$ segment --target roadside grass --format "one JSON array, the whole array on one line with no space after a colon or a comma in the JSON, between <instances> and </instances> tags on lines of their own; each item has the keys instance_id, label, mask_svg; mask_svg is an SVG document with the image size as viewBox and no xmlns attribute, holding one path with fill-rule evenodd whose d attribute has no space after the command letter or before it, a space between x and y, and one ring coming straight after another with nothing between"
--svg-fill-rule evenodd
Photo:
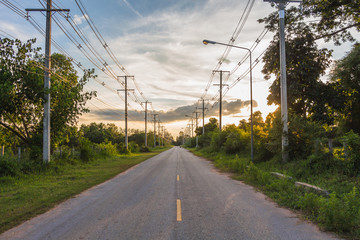
<instances>
[{"instance_id":1,"label":"roadside grass","mask_svg":"<svg viewBox=\"0 0 360 240\"><path fill-rule=\"evenodd\" d=\"M150 152L125 155L121 155L98 158L90 162L86 163L68 164L64 163L52 164L46 171L13 177L4 176L0 178L0 233L1 233L37 215L45 212L65 200L72 197L93 186L97 185L138 164L168 149L164 148L154 149Z\"/></svg>"},{"instance_id":2,"label":"roadside grass","mask_svg":"<svg viewBox=\"0 0 360 240\"><path fill-rule=\"evenodd\" d=\"M244 182L257 188L281 206L287 207L302 213L303 217L316 223L324 230L328 231L332 231L348 239L360 239L360 178L355 176L350 177L346 175L346 169L342 168L342 162L331 162L329 167L319 167L319 169L314 168L314 164L308 165L307 161L314 161L314 159L292 162L284 164L279 162L276 157L269 161L258 163L250 163L248 155L232 155L221 152L210 152L205 149L198 150L194 148L188 149L195 154L213 161L215 167L223 171L229 172L233 173L233 178ZM330 192L330 196L325 196L314 191L295 186L295 181L300 181L315 185ZM271 172L279 172L293 177L293 179L281 179L272 175ZM319 162L320 166L325 163Z\"/></svg>"}]
</instances>

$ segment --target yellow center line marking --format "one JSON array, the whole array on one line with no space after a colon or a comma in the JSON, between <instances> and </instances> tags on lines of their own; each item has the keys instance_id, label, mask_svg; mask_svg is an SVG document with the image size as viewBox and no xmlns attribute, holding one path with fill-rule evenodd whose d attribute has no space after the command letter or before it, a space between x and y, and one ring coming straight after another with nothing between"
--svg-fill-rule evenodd
<instances>
[{"instance_id":1,"label":"yellow center line marking","mask_svg":"<svg viewBox=\"0 0 360 240\"><path fill-rule=\"evenodd\" d=\"M181 180L180 179L178 174L177 177L177 181Z\"/></svg>"},{"instance_id":2,"label":"yellow center line marking","mask_svg":"<svg viewBox=\"0 0 360 240\"><path fill-rule=\"evenodd\" d=\"M181 208L181 200L179 199L177 199L177 221L182 221Z\"/></svg>"}]
</instances>

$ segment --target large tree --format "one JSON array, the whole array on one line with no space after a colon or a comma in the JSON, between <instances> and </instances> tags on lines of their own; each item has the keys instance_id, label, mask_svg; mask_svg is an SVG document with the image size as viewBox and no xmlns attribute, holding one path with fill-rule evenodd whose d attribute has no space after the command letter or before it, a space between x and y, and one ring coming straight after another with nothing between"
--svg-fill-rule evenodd
<instances>
[{"instance_id":1,"label":"large tree","mask_svg":"<svg viewBox=\"0 0 360 240\"><path fill-rule=\"evenodd\" d=\"M336 111L342 114L341 116L345 121L345 130L353 130L358 133L360 133L360 45L356 44L350 53L342 59L336 62L335 67L331 74L331 84L338 93L338 101L341 103L336 106L332 106Z\"/></svg>"},{"instance_id":2,"label":"large tree","mask_svg":"<svg viewBox=\"0 0 360 240\"><path fill-rule=\"evenodd\" d=\"M20 139L23 144L30 145L41 145L44 96L43 77L44 69L43 65L44 59L39 53L40 48L32 48L36 40L32 39L23 44L20 40L13 40L5 38L0 40L0 126L10 131ZM57 141L63 130L69 125L74 125L81 114L89 110L85 108L85 104L95 93L93 92L83 92L83 88L90 77L95 77L93 71L86 71L81 79L78 78L77 73L71 64L71 60L60 54L52 54L51 81L51 135L53 144Z\"/></svg>"},{"instance_id":3,"label":"large tree","mask_svg":"<svg viewBox=\"0 0 360 240\"><path fill-rule=\"evenodd\" d=\"M325 74L325 70L329 67L330 61L331 51L324 49L319 49L315 41L315 37L310 27L303 22L303 17L297 13L297 9L293 7L286 12L286 25L285 29L286 33L286 55L288 104L289 108L296 113L305 117L309 117L324 118L321 120L327 120L327 108L324 108L328 97L327 85L320 81L320 77ZM264 66L262 71L265 75L265 79L269 80L273 74L276 78L270 88L270 93L268 97L268 104L280 104L280 66L279 35L275 34L263 58ZM278 17L276 12L269 16L258 21L266 23L266 27L271 31L278 32Z\"/></svg>"},{"instance_id":4,"label":"large tree","mask_svg":"<svg viewBox=\"0 0 360 240\"><path fill-rule=\"evenodd\" d=\"M315 18L315 21L311 21L311 26L317 34L317 38L323 38L327 41L332 39L336 44L340 44L341 41L345 41L347 40L354 41L353 37L350 30L355 29L356 31L360 31L360 0L303 0L301 9L300 14L309 17Z\"/></svg>"}]
</instances>

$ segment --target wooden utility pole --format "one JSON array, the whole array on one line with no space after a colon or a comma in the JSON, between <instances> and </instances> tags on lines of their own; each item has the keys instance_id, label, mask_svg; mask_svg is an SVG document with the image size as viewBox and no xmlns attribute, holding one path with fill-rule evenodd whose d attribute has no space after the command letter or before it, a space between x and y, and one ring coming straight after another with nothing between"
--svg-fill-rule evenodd
<instances>
[{"instance_id":1,"label":"wooden utility pole","mask_svg":"<svg viewBox=\"0 0 360 240\"><path fill-rule=\"evenodd\" d=\"M125 91L125 146L127 151L128 149L128 129L127 125L128 121L128 105L127 101L128 91L134 91L134 89L128 89L127 84L127 78L130 77L135 77L133 76L123 76L125 79L125 89L120 89L117 91Z\"/></svg>"},{"instance_id":2,"label":"wooden utility pole","mask_svg":"<svg viewBox=\"0 0 360 240\"><path fill-rule=\"evenodd\" d=\"M205 109L208 109L206 108L205 107L205 100L203 99L201 99L202 103L202 108L196 108L198 109L202 109L202 118L203 126L202 133L203 137L205 133L205 129L204 127L205 123L204 119L205 119L204 115L205 117Z\"/></svg>"},{"instance_id":3,"label":"wooden utility pole","mask_svg":"<svg viewBox=\"0 0 360 240\"><path fill-rule=\"evenodd\" d=\"M147 101L142 103L145 103L145 147L147 147L147 121L148 123L147 118L147 104L152 102Z\"/></svg>"},{"instance_id":4,"label":"wooden utility pole","mask_svg":"<svg viewBox=\"0 0 360 240\"><path fill-rule=\"evenodd\" d=\"M27 12L32 11L46 11L46 22L45 45L45 62L44 83L45 97L44 106L43 132L43 161L46 163L50 162L50 140L51 142L50 135L50 100L51 102L50 94L50 90L51 84L50 80L51 62L51 24L52 12L56 12L63 11L69 12L69 9L52 9L52 0L47 0L47 9L25 9Z\"/></svg>"},{"instance_id":5,"label":"wooden utility pole","mask_svg":"<svg viewBox=\"0 0 360 240\"><path fill-rule=\"evenodd\" d=\"M154 119L153 118L154 126L154 147L156 147L156 116L160 115L158 114L152 114Z\"/></svg>"}]
</instances>

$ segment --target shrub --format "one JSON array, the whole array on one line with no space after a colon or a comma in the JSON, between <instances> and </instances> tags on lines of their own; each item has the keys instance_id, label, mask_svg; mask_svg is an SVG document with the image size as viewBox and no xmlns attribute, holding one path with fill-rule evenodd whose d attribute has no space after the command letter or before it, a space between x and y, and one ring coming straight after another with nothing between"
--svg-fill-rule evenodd
<instances>
[{"instance_id":1,"label":"shrub","mask_svg":"<svg viewBox=\"0 0 360 240\"><path fill-rule=\"evenodd\" d=\"M248 180L261 186L263 186L270 183L270 174L262 171L258 168L251 162L250 163L246 168L244 172L244 173Z\"/></svg>"},{"instance_id":2,"label":"shrub","mask_svg":"<svg viewBox=\"0 0 360 240\"><path fill-rule=\"evenodd\" d=\"M227 153L232 154L240 152L241 150L243 151L248 148L249 143L249 139L247 135L246 137L245 131L242 129L236 128L229 131L229 132L226 137L226 141L224 143L224 148L226 152Z\"/></svg>"},{"instance_id":3,"label":"shrub","mask_svg":"<svg viewBox=\"0 0 360 240\"><path fill-rule=\"evenodd\" d=\"M105 156L112 156L117 154L117 150L116 146L111 143L112 142L106 142L108 143L103 143L99 144L99 146L101 150L101 154Z\"/></svg>"},{"instance_id":4,"label":"shrub","mask_svg":"<svg viewBox=\"0 0 360 240\"><path fill-rule=\"evenodd\" d=\"M229 166L230 169L234 172L239 174L243 174L249 162L245 160L240 159L236 153L236 155L234 159L230 161Z\"/></svg>"},{"instance_id":5,"label":"shrub","mask_svg":"<svg viewBox=\"0 0 360 240\"><path fill-rule=\"evenodd\" d=\"M351 162L353 166L353 173L356 174L360 173L360 136L352 131L349 131L342 139L342 141L346 144L346 148L344 150L348 156L348 157Z\"/></svg>"},{"instance_id":6,"label":"shrub","mask_svg":"<svg viewBox=\"0 0 360 240\"><path fill-rule=\"evenodd\" d=\"M346 194L344 194L341 198L337 197L335 193L330 194L330 199L324 204L320 210L320 215L318 219L324 226L328 230L340 231L345 233L352 232L356 231L360 226L360 206L359 193L355 187L354 187L352 191Z\"/></svg>"},{"instance_id":7,"label":"shrub","mask_svg":"<svg viewBox=\"0 0 360 240\"><path fill-rule=\"evenodd\" d=\"M87 138L83 138L81 141L80 146L80 160L83 162L88 162L92 160L93 160L94 157L92 147L92 143Z\"/></svg>"},{"instance_id":8,"label":"shrub","mask_svg":"<svg viewBox=\"0 0 360 240\"><path fill-rule=\"evenodd\" d=\"M311 193L305 193L305 195L301 197L299 201L299 205L300 209L304 211L307 214L311 216L316 218L319 214L320 210L323 205L325 201L325 199L324 198L319 196L314 193L310 192Z\"/></svg>"},{"instance_id":9,"label":"shrub","mask_svg":"<svg viewBox=\"0 0 360 240\"><path fill-rule=\"evenodd\" d=\"M140 148L140 152L150 152L150 151L149 147L142 145Z\"/></svg>"},{"instance_id":10,"label":"shrub","mask_svg":"<svg viewBox=\"0 0 360 240\"><path fill-rule=\"evenodd\" d=\"M135 153L139 152L140 148L138 144L135 142L132 141L130 142L128 147L130 152Z\"/></svg>"},{"instance_id":11,"label":"shrub","mask_svg":"<svg viewBox=\"0 0 360 240\"><path fill-rule=\"evenodd\" d=\"M0 177L7 176L16 176L20 174L21 173L19 164L17 162L15 158L9 158L3 157L1 158L0 159Z\"/></svg>"}]
</instances>

